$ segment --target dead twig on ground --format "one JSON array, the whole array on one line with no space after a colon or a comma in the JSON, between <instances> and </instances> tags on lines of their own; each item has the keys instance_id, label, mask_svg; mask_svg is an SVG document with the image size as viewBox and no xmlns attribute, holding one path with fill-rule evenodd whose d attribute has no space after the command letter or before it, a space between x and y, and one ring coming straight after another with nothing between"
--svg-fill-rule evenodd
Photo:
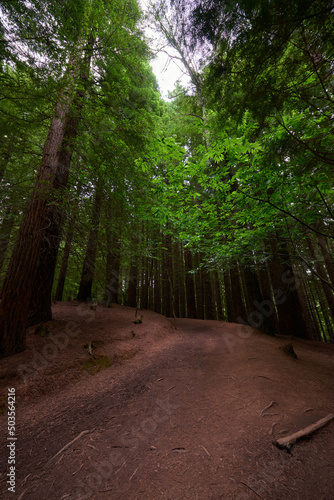
<instances>
[{"instance_id":1,"label":"dead twig on ground","mask_svg":"<svg viewBox=\"0 0 334 500\"><path fill-rule=\"evenodd\" d=\"M245 485L247 487L252 491L259 497L263 500L265 499L258 493L249 485L246 482L242 481L240 482Z\"/></svg>"},{"instance_id":2,"label":"dead twig on ground","mask_svg":"<svg viewBox=\"0 0 334 500\"><path fill-rule=\"evenodd\" d=\"M276 404L273 400L272 402L261 411L260 416L261 417L262 417L265 411L272 407Z\"/></svg>"},{"instance_id":3,"label":"dead twig on ground","mask_svg":"<svg viewBox=\"0 0 334 500\"><path fill-rule=\"evenodd\" d=\"M22 499L27 491L28 491L29 488L28 488L24 490L18 498L17 500L22 500Z\"/></svg>"},{"instance_id":4,"label":"dead twig on ground","mask_svg":"<svg viewBox=\"0 0 334 500\"><path fill-rule=\"evenodd\" d=\"M82 463L80 467L74 472L72 473L72 477L73 476L78 472L80 471L84 464Z\"/></svg>"},{"instance_id":5,"label":"dead twig on ground","mask_svg":"<svg viewBox=\"0 0 334 500\"><path fill-rule=\"evenodd\" d=\"M278 382L274 380L269 377L262 375L256 375L252 378L254 379L255 378L264 378L269 380L273 382Z\"/></svg>"},{"instance_id":6,"label":"dead twig on ground","mask_svg":"<svg viewBox=\"0 0 334 500\"><path fill-rule=\"evenodd\" d=\"M208 451L204 446L200 445L200 446L206 453L210 458L210 455Z\"/></svg>"},{"instance_id":7,"label":"dead twig on ground","mask_svg":"<svg viewBox=\"0 0 334 500\"><path fill-rule=\"evenodd\" d=\"M46 463L45 467L49 467L60 454L68 448L76 441L82 437L84 435L93 432L94 428L93 430L86 430L81 432L81 433L68 443L60 450Z\"/></svg>"},{"instance_id":8,"label":"dead twig on ground","mask_svg":"<svg viewBox=\"0 0 334 500\"><path fill-rule=\"evenodd\" d=\"M129 479L130 482L138 470L140 468L138 467L137 467Z\"/></svg>"}]
</instances>

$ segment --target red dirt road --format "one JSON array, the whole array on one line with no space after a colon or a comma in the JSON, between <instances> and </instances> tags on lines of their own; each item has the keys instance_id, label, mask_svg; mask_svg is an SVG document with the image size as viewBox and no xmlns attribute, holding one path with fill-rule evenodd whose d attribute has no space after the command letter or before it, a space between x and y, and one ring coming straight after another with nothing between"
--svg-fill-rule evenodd
<instances>
[{"instance_id":1,"label":"red dirt road","mask_svg":"<svg viewBox=\"0 0 334 500\"><path fill-rule=\"evenodd\" d=\"M272 444L273 440L300 429L333 412L334 364L334 347L311 342L292 340L299 359L295 361L278 348L287 343L288 339L267 337L233 324L196 320L178 320L176 331L164 317L144 311L143 325L132 325L133 309L103 310L86 329L80 342L86 341L92 328L97 338L99 330L105 342L105 352L116 351L126 332L131 332L138 341L135 356L123 356L121 363L92 375L87 375L32 398L29 391L17 406L17 464L16 493L8 492L6 484L6 463L1 464L1 498L25 500L71 500L88 498L106 500L245 500L249 499L282 500L332 500L334 488L334 422L294 446L291 453L279 450ZM55 312L55 326L63 318L66 322L70 305ZM63 362L66 379L65 350L53 363L58 366ZM2 360L0 367L4 370L14 369L13 361ZM112 325L115 334L110 347L106 340ZM6 415L1 416L2 436L6 436ZM52 370L38 374L40 384ZM20 363L26 354L22 353L18 359ZM163 334L156 337L154 328ZM23 385L17 381L18 393ZM69 349L77 347L73 340Z\"/></svg>"}]
</instances>

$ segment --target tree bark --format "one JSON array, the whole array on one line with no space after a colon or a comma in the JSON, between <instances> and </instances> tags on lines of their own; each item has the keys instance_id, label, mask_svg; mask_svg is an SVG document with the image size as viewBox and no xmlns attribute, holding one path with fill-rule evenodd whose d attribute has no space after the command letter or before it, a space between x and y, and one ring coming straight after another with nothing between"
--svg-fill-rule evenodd
<instances>
[{"instance_id":1,"label":"tree bark","mask_svg":"<svg viewBox=\"0 0 334 500\"><path fill-rule=\"evenodd\" d=\"M59 273L57 286L54 299L57 301L62 301L66 278L68 265L74 233L76 222L76 215L74 212L71 219L69 223L68 231L66 237L65 244L62 256L60 269Z\"/></svg>"},{"instance_id":2,"label":"tree bark","mask_svg":"<svg viewBox=\"0 0 334 500\"><path fill-rule=\"evenodd\" d=\"M6 210L5 214L4 214L0 229L0 272L1 272L5 263L6 254L8 249L11 233L14 226L15 221L16 217L15 209L10 208Z\"/></svg>"},{"instance_id":3,"label":"tree bark","mask_svg":"<svg viewBox=\"0 0 334 500\"><path fill-rule=\"evenodd\" d=\"M202 268L202 276L203 288L205 308L205 319L212 320L216 319L216 309L214 299L212 283L212 274L207 268Z\"/></svg>"},{"instance_id":4,"label":"tree bark","mask_svg":"<svg viewBox=\"0 0 334 500\"><path fill-rule=\"evenodd\" d=\"M66 120L69 110L69 104L66 99L57 103L55 114L52 119L47 139L44 148L42 160L34 190L23 221L5 278L1 292L0 315L0 356L3 357L25 350L25 329L37 274L40 257L45 235L49 226L50 208L58 181L59 169L59 154L65 136L66 126Z\"/></svg>"},{"instance_id":5,"label":"tree bark","mask_svg":"<svg viewBox=\"0 0 334 500\"><path fill-rule=\"evenodd\" d=\"M85 91L81 88L75 91L73 101L69 98L67 98L69 104L66 115L64 117L64 133L63 138L60 144L54 180L54 191L53 196L47 207L45 226L41 243L39 259L31 301L29 306L28 321L29 325L47 321L52 318L51 305L51 296L60 240L60 234L63 216L62 211L62 196L67 185L74 144L78 131L81 114L85 98ZM73 78L79 80L81 84L88 81L90 66L93 40L92 39L87 43L86 50L86 54L82 62L81 73L79 69L81 63L78 61L70 62L75 68L70 70L73 74Z\"/></svg>"},{"instance_id":6,"label":"tree bark","mask_svg":"<svg viewBox=\"0 0 334 500\"><path fill-rule=\"evenodd\" d=\"M162 266L162 302L163 314L167 317L172 317L172 285L173 287L172 279L171 246L171 236L163 236L163 246L167 249L163 251Z\"/></svg>"},{"instance_id":7,"label":"tree bark","mask_svg":"<svg viewBox=\"0 0 334 500\"><path fill-rule=\"evenodd\" d=\"M226 270L223 275L224 285L224 295L226 307L226 313L225 311L226 319L226 320L230 322L235 321L235 316L232 297L232 293L230 277L230 270Z\"/></svg>"},{"instance_id":8,"label":"tree bark","mask_svg":"<svg viewBox=\"0 0 334 500\"><path fill-rule=\"evenodd\" d=\"M137 299L137 291L138 271L137 262L132 262L131 266L130 267L130 272L127 297L126 305L130 307L136 307L138 306Z\"/></svg>"},{"instance_id":9,"label":"tree bark","mask_svg":"<svg viewBox=\"0 0 334 500\"><path fill-rule=\"evenodd\" d=\"M191 252L186 248L184 252L185 264L185 278L186 292L187 314L187 318L197 318L196 300L195 296L194 275L190 273L193 269L192 262L192 257Z\"/></svg>"},{"instance_id":10,"label":"tree bark","mask_svg":"<svg viewBox=\"0 0 334 500\"><path fill-rule=\"evenodd\" d=\"M119 280L121 260L121 224L120 224L122 212L122 204L117 197L115 199L109 195L107 202L106 214L107 218L106 235L106 243L107 247L106 256L106 279L105 284L104 299L107 304L115 303L119 303Z\"/></svg>"},{"instance_id":11,"label":"tree bark","mask_svg":"<svg viewBox=\"0 0 334 500\"><path fill-rule=\"evenodd\" d=\"M196 318L201 319L205 319L204 296L204 286L202 278L202 268L200 267L201 261L200 254L196 253L192 255L192 261L196 270L195 275L194 273L195 291L196 317Z\"/></svg>"},{"instance_id":12,"label":"tree bark","mask_svg":"<svg viewBox=\"0 0 334 500\"><path fill-rule=\"evenodd\" d=\"M275 301L278 313L279 328L280 334L290 335L303 338L308 338L308 331L303 314L302 308L297 291L297 289L300 284L294 273L286 243L284 241L279 247L275 241L272 245L273 260L269 262L270 275L274 294L273 301Z\"/></svg>"},{"instance_id":13,"label":"tree bark","mask_svg":"<svg viewBox=\"0 0 334 500\"><path fill-rule=\"evenodd\" d=\"M247 314L248 322L254 322L254 326L258 328L265 333L272 336L275 332L275 313L275 308L273 302L270 301L270 296L265 298L262 294L257 274L256 268L244 267L244 287L246 291L245 295L246 297Z\"/></svg>"},{"instance_id":14,"label":"tree bark","mask_svg":"<svg viewBox=\"0 0 334 500\"><path fill-rule=\"evenodd\" d=\"M244 305L242 291L240 280L239 265L235 264L233 268L230 270L231 284L231 290L230 290L232 298L233 315L230 321L237 322L244 324L248 324L248 320L246 312L245 303Z\"/></svg>"},{"instance_id":15,"label":"tree bark","mask_svg":"<svg viewBox=\"0 0 334 500\"><path fill-rule=\"evenodd\" d=\"M85 257L82 270L80 283L77 298L78 301L92 301L92 287L95 271L95 265L97 249L99 226L103 196L103 192L101 180L99 180L97 184L92 210L91 228L89 234Z\"/></svg>"}]
</instances>

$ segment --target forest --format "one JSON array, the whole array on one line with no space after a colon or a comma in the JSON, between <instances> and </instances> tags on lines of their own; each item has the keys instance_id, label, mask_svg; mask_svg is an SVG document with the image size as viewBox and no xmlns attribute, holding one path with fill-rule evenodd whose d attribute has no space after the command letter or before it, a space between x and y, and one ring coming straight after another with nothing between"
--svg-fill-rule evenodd
<instances>
[{"instance_id":1,"label":"forest","mask_svg":"<svg viewBox=\"0 0 334 500\"><path fill-rule=\"evenodd\" d=\"M51 320L53 301L89 301L111 307L113 303L154 311L169 317L227 321L255 327L269 335L281 334L328 342L334 342L334 265L333 250L334 200L332 183L334 160L334 29L332 0L192 0L153 0L143 8L137 0L2 0L0 8L0 195L0 358L24 351L27 327ZM177 84L168 101L162 99L150 62L161 49L167 51L189 78L189 85ZM152 41L147 26L157 35Z\"/></svg>"}]
</instances>

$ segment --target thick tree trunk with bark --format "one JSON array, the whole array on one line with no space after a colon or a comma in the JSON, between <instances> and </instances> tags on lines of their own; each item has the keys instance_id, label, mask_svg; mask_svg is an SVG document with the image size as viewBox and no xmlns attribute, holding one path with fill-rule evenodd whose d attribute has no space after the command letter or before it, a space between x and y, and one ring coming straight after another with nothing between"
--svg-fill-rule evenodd
<instances>
[{"instance_id":1,"label":"thick tree trunk with bark","mask_svg":"<svg viewBox=\"0 0 334 500\"><path fill-rule=\"evenodd\" d=\"M81 114L85 98L85 92L82 87L75 91L73 101L68 96L67 100L69 103L67 112L64 118L64 136L59 148L58 164L56 168L54 184L54 191L53 198L48 206L48 212L46 216L46 225L41 244L40 254L35 283L29 307L29 315L28 324L30 325L50 320L52 318L51 305L51 296L60 240L60 234L63 216L61 206L63 201L62 196L67 185L74 144L78 131ZM91 57L91 51L93 40L90 40L86 47L86 54L82 63L80 78L81 84L88 81ZM71 66L75 69L71 69L73 79L78 78L80 61L72 61Z\"/></svg>"},{"instance_id":2,"label":"thick tree trunk with bark","mask_svg":"<svg viewBox=\"0 0 334 500\"><path fill-rule=\"evenodd\" d=\"M45 145L41 164L32 197L28 206L8 268L1 292L0 315L0 356L6 356L25 350L25 332L30 303L33 295L45 233L49 225L50 205L53 201L53 194L58 181L57 176L59 172L59 153L64 139L66 127L66 120L69 110L69 105L66 101L57 103L56 111L53 117Z\"/></svg>"}]
</instances>

